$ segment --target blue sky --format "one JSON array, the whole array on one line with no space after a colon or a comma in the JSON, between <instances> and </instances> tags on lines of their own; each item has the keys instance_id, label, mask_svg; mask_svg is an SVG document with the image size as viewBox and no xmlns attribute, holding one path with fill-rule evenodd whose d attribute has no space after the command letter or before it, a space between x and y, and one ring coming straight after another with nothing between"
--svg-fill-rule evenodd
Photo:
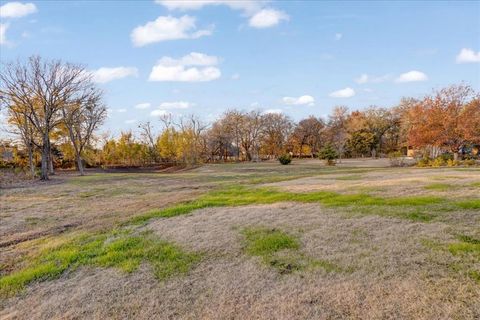
<instances>
[{"instance_id":1,"label":"blue sky","mask_svg":"<svg viewBox=\"0 0 480 320\"><path fill-rule=\"evenodd\" d=\"M104 128L113 133L135 127L142 121L154 121L161 114L168 112L176 115L195 113L207 120L213 119L229 108L260 109L269 112L283 112L296 120L309 115L326 116L335 105L346 105L353 109L361 109L371 105L390 107L396 104L402 96L420 96L436 88L464 82L480 90L480 1L461 2L376 2L330 2L244 1L240 2L216 1L153 1L55 1L1 2L0 60L4 62L36 54L86 65L105 92L110 115Z\"/></svg>"}]
</instances>

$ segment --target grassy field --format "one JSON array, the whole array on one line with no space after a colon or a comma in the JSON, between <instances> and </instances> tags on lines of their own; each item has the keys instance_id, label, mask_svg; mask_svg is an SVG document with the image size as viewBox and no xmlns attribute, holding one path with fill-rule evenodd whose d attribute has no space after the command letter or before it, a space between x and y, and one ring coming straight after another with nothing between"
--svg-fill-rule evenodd
<instances>
[{"instance_id":1,"label":"grassy field","mask_svg":"<svg viewBox=\"0 0 480 320\"><path fill-rule=\"evenodd\" d=\"M99 318L172 319L413 319L480 319L480 168L389 168L383 160L347 160L335 167L325 167L319 160L302 160L285 167L273 162L209 165L173 173L94 173L81 177L71 174L59 174L47 183L25 183L0 189L0 318L11 319Z\"/></svg>"}]
</instances>

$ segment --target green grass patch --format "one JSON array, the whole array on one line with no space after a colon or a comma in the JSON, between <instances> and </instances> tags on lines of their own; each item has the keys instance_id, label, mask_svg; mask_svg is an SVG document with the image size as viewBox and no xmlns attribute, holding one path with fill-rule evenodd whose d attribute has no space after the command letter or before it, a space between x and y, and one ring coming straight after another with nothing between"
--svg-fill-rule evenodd
<instances>
[{"instance_id":1,"label":"green grass patch","mask_svg":"<svg viewBox=\"0 0 480 320\"><path fill-rule=\"evenodd\" d=\"M126 224L143 224L153 218L167 218L189 213L198 209L213 207L230 207L257 204L270 204L280 202L318 203L328 207L345 207L354 212L365 214L375 214L385 216L399 217L419 221L427 221L434 217L435 208L440 209L446 201L442 198L430 196L417 196L390 198L383 198L366 194L343 194L325 191L306 193L293 193L280 191L272 188L249 188L242 186L237 186L209 192L196 200L185 202L162 210L153 210L133 218Z\"/></svg>"},{"instance_id":2,"label":"green grass patch","mask_svg":"<svg viewBox=\"0 0 480 320\"><path fill-rule=\"evenodd\" d=\"M133 235L126 231L95 234L87 234L75 237L57 246L49 247L42 250L34 257L27 259L25 267L0 278L0 296L11 296L22 290L30 283L36 281L43 281L56 278L68 270L73 270L81 266L113 267L129 273L135 271L143 261L150 263L157 278L161 280L177 274L186 273L199 259L199 255L186 252L172 244L158 239L149 234Z\"/></svg>"},{"instance_id":3,"label":"green grass patch","mask_svg":"<svg viewBox=\"0 0 480 320\"><path fill-rule=\"evenodd\" d=\"M242 233L245 238L244 252L249 255L260 257L265 264L276 269L281 274L286 274L307 269L321 268L328 272L339 272L343 270L333 263L325 260L321 260L313 259L304 255L300 251L301 244L297 237L275 228L246 228Z\"/></svg>"},{"instance_id":4,"label":"green grass patch","mask_svg":"<svg viewBox=\"0 0 480 320\"><path fill-rule=\"evenodd\" d=\"M450 190L454 188L453 186L445 183L435 183L427 185L424 187L426 190L439 191L446 191Z\"/></svg>"},{"instance_id":5,"label":"green grass patch","mask_svg":"<svg viewBox=\"0 0 480 320\"><path fill-rule=\"evenodd\" d=\"M298 250L300 246L298 239L284 232L277 229L246 229L243 233L246 239L247 243L245 250L248 254L256 256L269 256L274 254L281 250L290 249Z\"/></svg>"},{"instance_id":6,"label":"green grass patch","mask_svg":"<svg viewBox=\"0 0 480 320\"><path fill-rule=\"evenodd\" d=\"M358 175L352 174L354 175L349 175L337 177L336 176L335 180L346 181L358 180L362 180L363 178L363 176L362 175Z\"/></svg>"},{"instance_id":7,"label":"green grass patch","mask_svg":"<svg viewBox=\"0 0 480 320\"><path fill-rule=\"evenodd\" d=\"M469 200L459 201L457 204L460 208L465 209L480 209L480 199L471 199L473 200Z\"/></svg>"},{"instance_id":8,"label":"green grass patch","mask_svg":"<svg viewBox=\"0 0 480 320\"><path fill-rule=\"evenodd\" d=\"M465 235L460 235L457 237L459 241L448 245L448 250L452 255L457 256L461 259L461 263L457 264L455 269L460 272L465 272L469 277L478 282L480 282L480 271L471 268L480 263L480 239L471 236Z\"/></svg>"},{"instance_id":9,"label":"green grass patch","mask_svg":"<svg viewBox=\"0 0 480 320\"><path fill-rule=\"evenodd\" d=\"M476 188L480 188L480 182L475 182L470 185L470 186Z\"/></svg>"}]
</instances>

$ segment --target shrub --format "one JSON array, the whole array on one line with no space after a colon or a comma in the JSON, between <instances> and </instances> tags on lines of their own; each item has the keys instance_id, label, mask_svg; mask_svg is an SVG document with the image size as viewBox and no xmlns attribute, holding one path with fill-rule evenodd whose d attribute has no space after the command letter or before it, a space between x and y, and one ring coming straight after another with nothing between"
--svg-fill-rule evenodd
<instances>
[{"instance_id":1,"label":"shrub","mask_svg":"<svg viewBox=\"0 0 480 320\"><path fill-rule=\"evenodd\" d=\"M437 157L437 159L439 158L443 160L443 161L447 163L450 160L454 161L454 157L453 154L449 153L445 153L441 154L441 155Z\"/></svg>"},{"instance_id":2,"label":"shrub","mask_svg":"<svg viewBox=\"0 0 480 320\"><path fill-rule=\"evenodd\" d=\"M291 163L292 160L290 155L289 154L286 154L282 155L278 158L279 162L283 165L287 165Z\"/></svg>"},{"instance_id":3,"label":"shrub","mask_svg":"<svg viewBox=\"0 0 480 320\"><path fill-rule=\"evenodd\" d=\"M464 160L463 163L464 165L469 166L474 166L476 165L476 161L473 159L467 159L469 160Z\"/></svg>"},{"instance_id":4,"label":"shrub","mask_svg":"<svg viewBox=\"0 0 480 320\"><path fill-rule=\"evenodd\" d=\"M388 156L389 157L390 165L393 167L400 167L405 166L404 158L402 152L398 151L394 151L396 152L390 152Z\"/></svg>"},{"instance_id":5,"label":"shrub","mask_svg":"<svg viewBox=\"0 0 480 320\"><path fill-rule=\"evenodd\" d=\"M327 165L335 165L335 161L338 157L338 155L335 149L330 145L326 145L325 147L320 150L319 154L319 158L325 160Z\"/></svg>"},{"instance_id":6,"label":"shrub","mask_svg":"<svg viewBox=\"0 0 480 320\"><path fill-rule=\"evenodd\" d=\"M461 164L460 161L456 160L448 159L446 163L447 165L447 166L451 167L458 166Z\"/></svg>"},{"instance_id":7,"label":"shrub","mask_svg":"<svg viewBox=\"0 0 480 320\"><path fill-rule=\"evenodd\" d=\"M439 167L444 166L446 165L446 161L441 157L437 157L437 158L430 162L432 167Z\"/></svg>"},{"instance_id":8,"label":"shrub","mask_svg":"<svg viewBox=\"0 0 480 320\"><path fill-rule=\"evenodd\" d=\"M420 159L417 162L417 166L420 167L429 167L430 165L431 159L428 158L428 157L424 157Z\"/></svg>"}]
</instances>

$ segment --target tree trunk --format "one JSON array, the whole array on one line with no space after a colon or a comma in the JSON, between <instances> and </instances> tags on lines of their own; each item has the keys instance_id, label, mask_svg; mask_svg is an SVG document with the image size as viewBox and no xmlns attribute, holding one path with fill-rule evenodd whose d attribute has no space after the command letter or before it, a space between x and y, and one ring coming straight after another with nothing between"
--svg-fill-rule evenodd
<instances>
[{"instance_id":1,"label":"tree trunk","mask_svg":"<svg viewBox=\"0 0 480 320\"><path fill-rule=\"evenodd\" d=\"M76 156L77 162L77 166L81 176L85 175L84 174L84 170L81 156L79 155Z\"/></svg>"},{"instance_id":2,"label":"tree trunk","mask_svg":"<svg viewBox=\"0 0 480 320\"><path fill-rule=\"evenodd\" d=\"M42 152L41 159L41 172L40 179L43 180L49 180L48 172L48 168L49 154L50 152L48 144L48 133L46 133L43 138Z\"/></svg>"},{"instance_id":3,"label":"tree trunk","mask_svg":"<svg viewBox=\"0 0 480 320\"><path fill-rule=\"evenodd\" d=\"M454 157L454 160L457 161L458 161L459 155L458 151L453 153Z\"/></svg>"},{"instance_id":4,"label":"tree trunk","mask_svg":"<svg viewBox=\"0 0 480 320\"><path fill-rule=\"evenodd\" d=\"M54 175L55 174L54 170L53 161L53 157L50 151L48 154L48 161L49 173L50 175Z\"/></svg>"}]
</instances>

